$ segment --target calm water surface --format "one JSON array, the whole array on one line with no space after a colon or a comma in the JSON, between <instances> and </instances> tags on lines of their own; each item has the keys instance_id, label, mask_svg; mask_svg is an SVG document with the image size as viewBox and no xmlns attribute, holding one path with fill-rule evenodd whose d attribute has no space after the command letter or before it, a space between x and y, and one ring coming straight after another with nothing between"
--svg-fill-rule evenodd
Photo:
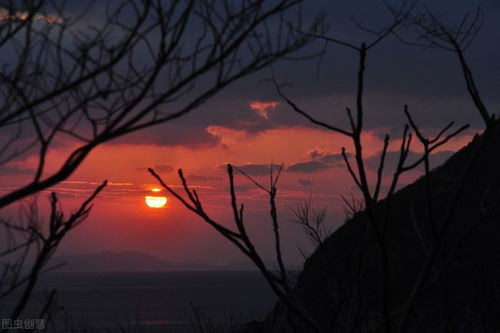
<instances>
[{"instance_id":1,"label":"calm water surface","mask_svg":"<svg viewBox=\"0 0 500 333\"><path fill-rule=\"evenodd\" d=\"M205 325L227 325L231 322L243 322L261 318L270 311L276 299L272 292L258 272L249 271L241 272L157 272L119 273L53 273L44 275L39 284L36 297L41 300L48 291L55 288L58 292L57 303L59 310L56 317L50 321L57 331L99 332L110 331L118 331L119 326L128 328L130 332L194 332L196 324L194 308L198 309ZM30 307L25 316L34 316L40 310Z\"/></svg>"}]
</instances>

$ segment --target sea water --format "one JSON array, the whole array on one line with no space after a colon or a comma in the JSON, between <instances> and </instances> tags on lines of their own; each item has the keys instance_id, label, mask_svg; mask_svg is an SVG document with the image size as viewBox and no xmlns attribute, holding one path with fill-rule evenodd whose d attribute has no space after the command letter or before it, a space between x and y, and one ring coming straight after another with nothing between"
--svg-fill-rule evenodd
<instances>
[{"instance_id":1,"label":"sea water","mask_svg":"<svg viewBox=\"0 0 500 333\"><path fill-rule=\"evenodd\" d=\"M135 332L168 332L172 333L197 332L200 324L207 330L235 327L242 323L263 318L272 308L276 298L262 276L257 271L232 271L186 272L84 273L48 273L43 275L33 296L29 306L23 315L25 320L36 316L51 290L57 290L56 305L53 317L48 320L47 325L49 331L60 332L112 332L116 331ZM12 303L19 294L9 298ZM9 305L3 304L5 310ZM2 317L6 314L3 310Z\"/></svg>"}]
</instances>

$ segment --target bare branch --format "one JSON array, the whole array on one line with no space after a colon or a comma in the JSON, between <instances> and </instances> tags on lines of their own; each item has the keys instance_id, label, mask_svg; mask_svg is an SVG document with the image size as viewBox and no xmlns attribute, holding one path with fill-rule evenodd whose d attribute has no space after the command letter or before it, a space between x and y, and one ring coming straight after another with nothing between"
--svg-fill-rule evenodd
<instances>
[{"instance_id":1,"label":"bare branch","mask_svg":"<svg viewBox=\"0 0 500 333\"><path fill-rule=\"evenodd\" d=\"M263 7L262 1L249 1L235 7L229 0L211 1L177 1L167 4L157 1L122 0L118 3L109 2L106 22L96 26L78 25L92 5L71 18L65 18L64 3L38 0L23 12L14 0L8 2L8 14L0 25L6 28L0 34L0 50L14 49L17 57L11 61L13 65L0 69L0 127L10 130L20 124L36 138L34 148L38 150L37 165L31 181L0 197L0 208L47 188L69 177L96 146L132 132L174 120L192 111L232 83L267 66L299 49L310 41L309 37L297 34L297 29L315 31L322 22L315 20L309 28L302 29L301 22L290 23L286 14L298 6L302 0L277 0ZM69 134L80 145L67 155L62 167L54 172L47 171L49 153L57 142ZM19 144L9 145L2 143L0 147L2 164L18 156L23 151ZM42 23L38 21L46 11L56 12L58 16L48 17ZM281 28L276 32L269 27L270 20ZM182 42L188 38L194 42L188 45Z\"/></svg>"},{"instance_id":2,"label":"bare branch","mask_svg":"<svg viewBox=\"0 0 500 333\"><path fill-rule=\"evenodd\" d=\"M233 215L234 223L238 231L233 231L223 226L218 222L214 220L206 213L198 199L190 195L191 191L181 171L179 171L179 177L182 181L184 190L188 196L191 204L179 194L170 186L169 187L153 169L149 169L149 171L165 189L181 202L184 206L200 217L220 234L232 243L255 264L277 296L300 318L312 329L316 332L321 332L320 328L301 304L295 301L291 286L288 281L286 268L282 257L281 242L276 203L276 198L277 192L276 187L279 176L284 165L281 165L276 176L273 175L272 168L270 174L270 188L267 189L241 170L240 171L244 176L249 178L257 187L263 190L267 193L269 200L270 215L275 243L275 253L278 264L279 273L278 275L267 267L246 231L243 223L242 216L243 204L238 211L238 208L234 180L233 166L228 165L227 170L229 182L229 186L230 204Z\"/></svg>"},{"instance_id":3,"label":"bare branch","mask_svg":"<svg viewBox=\"0 0 500 333\"><path fill-rule=\"evenodd\" d=\"M432 12L429 8L425 8L425 12L418 15L410 15L406 20L406 26L415 27L420 39L424 43L417 43L409 42L402 38L399 40L411 45L427 48L440 48L454 53L458 59L467 90L478 112L486 125L486 129L490 129L494 125L495 121L482 98L473 73L465 56L466 50L475 39L480 31L484 17L481 7L478 6L472 20L467 13L462 18L460 22L454 26L445 24L442 19Z\"/></svg>"},{"instance_id":4,"label":"bare branch","mask_svg":"<svg viewBox=\"0 0 500 333\"><path fill-rule=\"evenodd\" d=\"M308 113L304 111L293 102L289 99L286 96L282 91L280 87L275 80L274 83L277 92L287 103L295 112L303 116L307 119L314 124L332 131L337 132L343 134L347 136L352 136L352 133L337 127L318 120L309 115Z\"/></svg>"}]
</instances>

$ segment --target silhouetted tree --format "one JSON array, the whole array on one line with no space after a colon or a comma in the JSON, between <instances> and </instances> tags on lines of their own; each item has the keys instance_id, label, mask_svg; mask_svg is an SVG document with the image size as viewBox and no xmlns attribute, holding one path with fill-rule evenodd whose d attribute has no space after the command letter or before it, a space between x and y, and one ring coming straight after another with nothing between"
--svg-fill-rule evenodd
<instances>
[{"instance_id":1,"label":"silhouetted tree","mask_svg":"<svg viewBox=\"0 0 500 333\"><path fill-rule=\"evenodd\" d=\"M79 208L68 217L60 210L57 194L53 191L50 197L50 215L47 227L42 223L42 219L39 215L36 201L24 207L23 220L18 221L14 224L8 220L0 219L0 224L4 227L7 237L7 244L0 257L6 259L2 261L2 278L0 286L0 301L22 288L19 300L15 304L9 319L13 321L17 320L22 313L29 301L39 276L41 272L45 270L48 263L61 241L70 231L83 222L88 215L92 207L92 202L106 185L105 181L81 204ZM38 318L43 318L52 305L55 291L52 291ZM20 256L12 258L16 253L21 253ZM33 258L29 256L34 248ZM26 262L30 259L34 262Z\"/></svg>"},{"instance_id":2,"label":"silhouetted tree","mask_svg":"<svg viewBox=\"0 0 500 333\"><path fill-rule=\"evenodd\" d=\"M382 309L384 320L383 326L385 332L391 332L395 316L403 313L397 327L397 332L406 332L417 297L421 292L424 285L428 284L435 261L443 245L443 240L449 231L452 215L474 162L474 158L465 166L464 171L443 221L436 222L432 216L433 208L431 193L429 158L432 152L466 129L468 124L450 132L454 124L451 122L432 138L425 137L412 118L407 106L403 109L408 121L403 133L398 161L385 197L381 197L381 186L386 154L390 138L386 135L382 149L376 179L373 185L368 182L363 155L361 134L363 129L364 102L363 104L364 81L368 51L391 34L408 44L426 47L438 47L453 52L459 60L467 90L486 126L486 136L482 138L484 145L488 138L488 132L496 123L494 115L489 111L482 100L473 75L464 53L479 31L482 16L480 9L471 21L465 16L457 27L451 27L444 24L426 7L424 14L414 14L416 2L412 2L409 7L388 7L393 17L393 24L379 31L368 29L358 24L360 28L373 34L375 39L370 43L364 43L358 46L342 40L324 35L316 36L321 40L352 49L358 56L359 61L357 78L356 103L354 115L350 108L346 108L351 129L346 130L321 121L314 118L286 96L279 85L275 83L278 93L290 106L296 112L317 125L352 138L354 149L354 166L350 161L346 150L342 147L342 155L349 173L362 195L364 210L377 243L381 251ZM423 164L426 183L426 197L429 215L428 219L437 241L428 249L420 236L422 248L427 254L427 259L422 266L420 274L408 299L402 306L395 309L389 309L388 303L390 288L388 281L390 270L388 256L388 246L386 238L392 199L397 188L399 179L403 173L414 169ZM427 44L418 44L409 42L402 38L396 28L403 27L417 27L420 38L428 42ZM423 148L423 154L412 163L407 160L414 136ZM378 201L384 201L385 212L379 218L374 212L374 208ZM498 197L491 206L483 210L483 216L490 215L499 204ZM420 235L417 226L415 232ZM481 147L474 155L479 154ZM418 226L417 220L413 225Z\"/></svg>"},{"instance_id":3,"label":"silhouetted tree","mask_svg":"<svg viewBox=\"0 0 500 333\"><path fill-rule=\"evenodd\" d=\"M277 185L283 166L282 164L275 174L271 164L269 188L257 182L242 170L237 169L249 179L268 196L269 204L269 216L271 221L274 240L274 252L278 268L276 273L270 266L266 265L261 255L254 245L253 241L247 232L244 221L244 204L238 204L235 187L233 169L233 165L227 164L227 171L229 182L230 204L233 215L234 228L225 227L206 212L196 190L190 188L184 175L180 168L178 174L187 197L187 200L161 179L161 178L151 167L149 171L165 189L175 197L188 209L200 217L224 237L238 248L242 253L250 259L263 275L275 294L289 306L291 310L305 322L312 329L316 332L321 332L321 329L314 320L308 310L299 302L295 298L293 292L293 286L290 282L283 258L282 253L281 239L279 229L278 213L276 205Z\"/></svg>"},{"instance_id":4,"label":"silhouetted tree","mask_svg":"<svg viewBox=\"0 0 500 333\"><path fill-rule=\"evenodd\" d=\"M22 2L12 1L2 9L0 43L7 61L0 71L0 126L11 139L3 141L0 150L3 164L30 149L37 149L39 153L38 162L32 181L0 197L0 208L25 197L54 185L70 176L92 150L98 145L129 133L173 120L191 111L231 83L266 66L303 46L310 39L293 31L281 14L300 3L300 0L282 0L278 1L250 0L235 3L226 0L176 1L169 3L154 0L140 1L129 0L106 4L105 22L81 28L87 22L79 15L71 16L60 2L39 0ZM70 152L61 167L53 172L47 172L48 153L60 137L71 137L78 145ZM23 146L16 144L27 131L34 133L34 138ZM267 26L274 20L273 31Z\"/></svg>"},{"instance_id":5,"label":"silhouetted tree","mask_svg":"<svg viewBox=\"0 0 500 333\"><path fill-rule=\"evenodd\" d=\"M30 180L0 194L0 209L48 189L71 176L95 147L111 140L139 130L174 120L192 111L230 84L271 64L278 59L300 49L310 38L296 32L300 25L299 15L288 18L303 0L247 0L235 2L228 0L192 0L174 1L152 0L128 0L99 2L77 8L65 1L35 0L3 1L0 8L0 51L3 57L0 72L0 165L8 166L34 152L36 164ZM92 201L105 185L105 182L67 219L57 206L57 196L54 192L50 197L51 214L46 231L40 224L34 204L26 206L25 223L2 219L6 241L0 250L2 269L0 297L22 288L22 297L14 308L11 319L17 319L24 309L39 275L63 238L88 215ZM69 138L72 147L56 170L50 153ZM26 258L34 255L34 260L25 276ZM313 21L310 29L315 30L318 23ZM99 13L89 19L90 12Z\"/></svg>"},{"instance_id":6,"label":"silhouetted tree","mask_svg":"<svg viewBox=\"0 0 500 333\"><path fill-rule=\"evenodd\" d=\"M452 218L465 184L482 149L488 143L490 131L498 124L481 98L471 69L466 60L465 51L479 31L480 11L471 22L466 16L456 28L445 25L427 8L423 14L415 14L416 2L405 2L401 6L388 8L393 17L392 22L379 31L357 25L374 36L372 41L358 45L338 38L329 36L324 32L306 35L350 49L357 56L358 66L354 108L346 108L349 128L343 128L316 118L302 108L285 94L283 87L274 80L276 91L293 111L322 128L347 136L352 140L354 151L351 156L343 147L341 152L347 169L361 195L362 203L352 204L351 211L358 211L361 206L380 253L380 312L383 319L375 326L387 333L395 331L402 333L408 331L417 299L422 293L445 268L436 266L436 260L443 250L444 240L450 231ZM486 125L486 129L470 159L464 166L448 206L442 208L445 216L438 221L432 213L436 210L433 204L429 157L437 149L467 129L468 125L453 129L454 123L450 123L433 137L425 136L410 114L408 106L402 108L408 122L403 131L397 162L389 182L387 191L383 194L382 187L387 152L391 137L385 135L375 179L372 183L368 178L363 149L362 134L365 126L364 117L366 110L364 101L366 62L369 52L389 36L394 36L408 43L398 30L403 27L417 28L421 38L430 45L452 51L458 58L469 95L473 101L477 111ZM426 184L426 200L429 222L435 238L430 244L420 233L418 220L413 222L425 258L408 298L397 307L389 307L390 290L389 279L391 271L387 236L393 199L402 174L422 166ZM316 321L313 311L300 302L287 282L282 259L276 205L276 180L271 169L271 184L267 188L254 181L257 186L265 191L269 197L270 216L275 237L275 253L279 268L277 273L265 265L246 232L243 220L243 205L237 206L232 166L228 165L231 204L236 230L224 227L207 214L196 191L190 188L180 169L179 174L187 199L163 181L159 175L150 169L152 174L164 188L231 242L257 266L281 300L314 332L327 332L334 328L339 312L333 313L329 328ZM322 218L320 213L313 225L309 219L310 205L297 207L296 213L304 227L308 236L319 242L323 239L319 222ZM491 204L482 208L481 215L462 236L454 251L448 258L450 262L465 237L482 223L500 204L498 192ZM415 161L409 161L408 156L414 142L415 137L424 150ZM360 323L353 322L351 329ZM353 321L359 321L357 314ZM364 297L358 293L358 298Z\"/></svg>"}]
</instances>

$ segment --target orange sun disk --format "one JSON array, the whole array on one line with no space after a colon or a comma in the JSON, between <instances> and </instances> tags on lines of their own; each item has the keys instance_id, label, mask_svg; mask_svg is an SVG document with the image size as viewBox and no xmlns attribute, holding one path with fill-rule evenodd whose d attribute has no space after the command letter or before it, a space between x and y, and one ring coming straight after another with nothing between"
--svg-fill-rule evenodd
<instances>
[{"instance_id":1,"label":"orange sun disk","mask_svg":"<svg viewBox=\"0 0 500 333\"><path fill-rule=\"evenodd\" d=\"M151 195L146 195L145 198L146 205L151 208L162 208L166 206L167 202L167 197L165 196ZM161 189L155 188L154 187L151 191L155 193L161 192Z\"/></svg>"}]
</instances>

